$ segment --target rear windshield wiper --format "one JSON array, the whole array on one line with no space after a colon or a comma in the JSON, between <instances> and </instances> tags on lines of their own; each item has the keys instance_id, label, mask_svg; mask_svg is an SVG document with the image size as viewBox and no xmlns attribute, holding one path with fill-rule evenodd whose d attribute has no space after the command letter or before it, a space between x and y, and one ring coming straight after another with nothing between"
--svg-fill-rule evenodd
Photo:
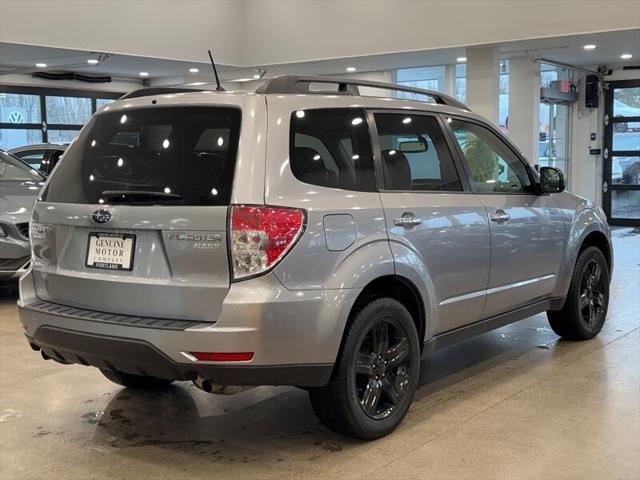
<instances>
[{"instance_id":1,"label":"rear windshield wiper","mask_svg":"<svg viewBox=\"0 0 640 480\"><path fill-rule=\"evenodd\" d=\"M165 203L178 202L182 199L182 195L175 193L169 193L162 191L129 190L106 190L101 193L100 197L111 203L140 203L161 202Z\"/></svg>"}]
</instances>

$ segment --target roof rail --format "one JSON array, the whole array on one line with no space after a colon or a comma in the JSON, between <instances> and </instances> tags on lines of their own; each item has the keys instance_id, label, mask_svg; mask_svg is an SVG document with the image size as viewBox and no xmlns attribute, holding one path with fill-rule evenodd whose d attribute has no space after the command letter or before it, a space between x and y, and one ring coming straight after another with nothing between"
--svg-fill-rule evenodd
<instances>
[{"instance_id":1,"label":"roof rail","mask_svg":"<svg viewBox=\"0 0 640 480\"><path fill-rule=\"evenodd\" d=\"M167 94L183 93L188 92L193 92L202 91L202 89L193 88L173 87L148 87L134 90L125 94L117 99L119 100L143 97L148 96Z\"/></svg>"},{"instance_id":2,"label":"roof rail","mask_svg":"<svg viewBox=\"0 0 640 480\"><path fill-rule=\"evenodd\" d=\"M417 94L431 97L436 103L462 109L467 111L470 109L466 105L451 96L435 91L383 82L352 79L348 79L340 77L283 75L268 80L260 87L256 91L256 93L265 94L325 94L328 92L315 92L310 89L311 84L323 83L339 85L337 91L332 91L331 93L342 95L360 95L358 87L369 87Z\"/></svg>"}]
</instances>

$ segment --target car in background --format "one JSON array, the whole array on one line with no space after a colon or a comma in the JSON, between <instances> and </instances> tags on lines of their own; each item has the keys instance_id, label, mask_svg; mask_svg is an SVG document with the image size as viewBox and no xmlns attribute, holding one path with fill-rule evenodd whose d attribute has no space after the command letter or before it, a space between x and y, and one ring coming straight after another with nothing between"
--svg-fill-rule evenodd
<instances>
[{"instance_id":1,"label":"car in background","mask_svg":"<svg viewBox=\"0 0 640 480\"><path fill-rule=\"evenodd\" d=\"M45 179L41 173L25 164L17 158L4 151L0 151L0 283L5 283L17 280L24 271L28 268L30 259L29 230L29 221L33 205L44 183Z\"/></svg>"},{"instance_id":2,"label":"car in background","mask_svg":"<svg viewBox=\"0 0 640 480\"><path fill-rule=\"evenodd\" d=\"M623 132L616 132L613 142L613 151L638 152L637 156L617 156L613 153L612 166L612 183L621 184L640 184L640 135L636 132L627 131Z\"/></svg>"},{"instance_id":3,"label":"car in background","mask_svg":"<svg viewBox=\"0 0 640 480\"><path fill-rule=\"evenodd\" d=\"M50 174L53 169L67 148L69 144L41 143L43 144L35 144L19 147L9 150L10 153L19 158L33 168L46 175Z\"/></svg>"}]
</instances>

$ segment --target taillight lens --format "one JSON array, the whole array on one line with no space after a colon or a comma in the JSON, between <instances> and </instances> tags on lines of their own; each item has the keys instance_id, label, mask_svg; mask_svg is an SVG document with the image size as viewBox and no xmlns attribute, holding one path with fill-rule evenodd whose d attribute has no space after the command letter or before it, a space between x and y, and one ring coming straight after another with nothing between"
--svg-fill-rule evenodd
<instances>
[{"instance_id":1,"label":"taillight lens","mask_svg":"<svg viewBox=\"0 0 640 480\"><path fill-rule=\"evenodd\" d=\"M231 206L231 254L234 278L238 279L259 274L269 270L283 258L293 245L302 232L304 225L304 211L299 209L263 206Z\"/></svg>"}]
</instances>

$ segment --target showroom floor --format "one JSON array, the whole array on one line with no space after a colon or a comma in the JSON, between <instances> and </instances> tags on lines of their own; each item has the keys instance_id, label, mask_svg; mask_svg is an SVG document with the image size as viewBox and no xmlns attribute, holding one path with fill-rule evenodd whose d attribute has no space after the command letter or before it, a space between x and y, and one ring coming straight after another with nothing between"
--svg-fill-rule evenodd
<instances>
[{"instance_id":1,"label":"showroom floor","mask_svg":"<svg viewBox=\"0 0 640 480\"><path fill-rule=\"evenodd\" d=\"M185 478L394 478L456 479L460 478L557 479L640 479L640 230L618 229L614 231L616 264L608 322L596 340L580 343L558 341L542 314L439 352L423 362L422 386L404 424L388 438L365 444L334 435L318 424L302 389L262 387L229 397L213 396L197 390L190 383L180 383L164 393L141 393L124 390L108 382L95 370L81 366L64 366L42 360L24 341L17 318L14 290L4 289L0 293L0 477L4 479Z\"/></svg>"}]
</instances>

